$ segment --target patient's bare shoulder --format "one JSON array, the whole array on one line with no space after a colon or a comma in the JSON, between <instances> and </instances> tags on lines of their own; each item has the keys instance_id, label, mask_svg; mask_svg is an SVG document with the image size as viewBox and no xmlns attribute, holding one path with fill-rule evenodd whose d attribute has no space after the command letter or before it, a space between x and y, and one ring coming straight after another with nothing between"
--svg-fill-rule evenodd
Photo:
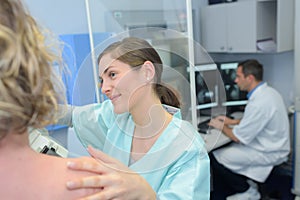
<instances>
[{"instance_id":1,"label":"patient's bare shoulder","mask_svg":"<svg viewBox=\"0 0 300 200\"><path fill-rule=\"evenodd\" d=\"M76 199L100 191L100 189L80 189L71 191L67 189L66 184L68 180L80 178L92 175L92 174L88 172L68 170L67 166L67 162L73 159L66 159L42 154L38 154L35 158L29 161L24 160L17 165L16 163L10 163L1 167L0 174L2 180L0 183L0 188L1 198L14 200L15 199L33 199L54 200L52 199L61 200ZM91 158L82 158L85 159L93 159Z\"/></svg>"}]
</instances>

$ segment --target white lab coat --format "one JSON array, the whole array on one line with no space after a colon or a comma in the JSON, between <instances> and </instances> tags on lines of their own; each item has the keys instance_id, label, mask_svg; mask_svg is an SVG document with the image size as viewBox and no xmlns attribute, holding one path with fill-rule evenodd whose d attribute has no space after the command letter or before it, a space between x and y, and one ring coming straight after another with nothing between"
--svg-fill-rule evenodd
<instances>
[{"instance_id":1,"label":"white lab coat","mask_svg":"<svg viewBox=\"0 0 300 200\"><path fill-rule=\"evenodd\" d=\"M244 175L254 180L261 182L265 181L274 166L286 161L290 150L289 127L288 115L282 98L278 92L265 83L254 90L245 109L244 115L239 125L235 126L233 129L233 134L239 139L240 143L234 143L224 148L215 151L214 156L216 157L217 161L236 173Z\"/></svg>"}]
</instances>

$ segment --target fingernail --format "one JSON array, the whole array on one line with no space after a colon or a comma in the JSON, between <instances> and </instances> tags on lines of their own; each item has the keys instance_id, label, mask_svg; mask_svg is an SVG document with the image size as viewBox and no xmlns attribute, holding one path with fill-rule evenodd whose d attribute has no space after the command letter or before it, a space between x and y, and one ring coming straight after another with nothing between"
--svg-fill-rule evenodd
<instances>
[{"instance_id":1,"label":"fingernail","mask_svg":"<svg viewBox=\"0 0 300 200\"><path fill-rule=\"evenodd\" d=\"M75 163L71 161L68 161L67 164L68 167L74 167L75 165Z\"/></svg>"},{"instance_id":2,"label":"fingernail","mask_svg":"<svg viewBox=\"0 0 300 200\"><path fill-rule=\"evenodd\" d=\"M75 187L75 183L73 181L69 181L67 183L66 182L67 188L71 189Z\"/></svg>"}]
</instances>

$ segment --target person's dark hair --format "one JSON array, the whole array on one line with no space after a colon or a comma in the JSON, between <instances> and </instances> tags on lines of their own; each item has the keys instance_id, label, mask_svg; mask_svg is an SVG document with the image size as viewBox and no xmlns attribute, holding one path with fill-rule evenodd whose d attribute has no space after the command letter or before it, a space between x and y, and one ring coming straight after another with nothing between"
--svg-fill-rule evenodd
<instances>
[{"instance_id":1,"label":"person's dark hair","mask_svg":"<svg viewBox=\"0 0 300 200\"><path fill-rule=\"evenodd\" d=\"M161 78L163 70L163 66L162 61L159 55L155 49L146 41L142 39L134 37L129 37L120 41L113 43L106 48L98 57L98 63L100 62L101 58L105 55L109 53L111 54L112 58L116 59L131 66L132 68L139 67L144 64L145 61L149 61L152 62L155 68L155 72L154 83L155 83L154 90L157 95L160 99L161 103L179 108L180 106L180 102L178 97L176 94L175 90L169 87L162 83Z\"/></svg>"},{"instance_id":2,"label":"person's dark hair","mask_svg":"<svg viewBox=\"0 0 300 200\"><path fill-rule=\"evenodd\" d=\"M256 81L262 81L263 79L263 65L256 60L254 59L249 59L244 61L243 61L238 64L239 67L242 67L242 71L245 77L246 77L251 74L252 75L255 77Z\"/></svg>"}]
</instances>

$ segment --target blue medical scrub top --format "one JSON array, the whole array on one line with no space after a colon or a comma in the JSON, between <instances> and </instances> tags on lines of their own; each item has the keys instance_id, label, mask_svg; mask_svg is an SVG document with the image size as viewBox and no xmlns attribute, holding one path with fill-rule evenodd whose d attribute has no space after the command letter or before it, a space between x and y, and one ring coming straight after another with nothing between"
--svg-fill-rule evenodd
<instances>
[{"instance_id":1,"label":"blue medical scrub top","mask_svg":"<svg viewBox=\"0 0 300 200\"><path fill-rule=\"evenodd\" d=\"M100 104L93 104L74 108L72 118L72 123L75 131L79 139L84 146L91 145L96 148L119 160L133 170L143 176L156 192L158 199L199 200L208 200L210 192L210 174L209 159L202 138L189 122L182 120L180 111L174 114L171 122L148 152L141 159L130 165L130 154L134 128L134 123L130 113L116 114L113 111L113 106L109 99Z\"/></svg>"}]
</instances>

